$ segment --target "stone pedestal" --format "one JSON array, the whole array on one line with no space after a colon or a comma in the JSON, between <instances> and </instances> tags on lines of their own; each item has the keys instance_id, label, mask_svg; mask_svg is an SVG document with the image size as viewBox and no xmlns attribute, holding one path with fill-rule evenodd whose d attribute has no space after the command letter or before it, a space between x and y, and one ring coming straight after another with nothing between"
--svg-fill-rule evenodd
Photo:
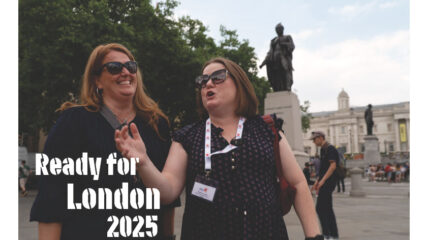
<instances>
[{"instance_id":1,"label":"stone pedestal","mask_svg":"<svg viewBox=\"0 0 428 240\"><path fill-rule=\"evenodd\" d=\"M351 187L350 196L355 197L363 197L366 195L362 188L362 178L363 170L357 167L350 170L351 180Z\"/></svg>"},{"instance_id":2,"label":"stone pedestal","mask_svg":"<svg viewBox=\"0 0 428 240\"><path fill-rule=\"evenodd\" d=\"M379 142L378 138L374 135L368 135L364 137L365 144L364 142L364 146L365 149L364 154L364 160L366 164L377 164L381 163L381 158L379 150Z\"/></svg>"},{"instance_id":3,"label":"stone pedestal","mask_svg":"<svg viewBox=\"0 0 428 240\"><path fill-rule=\"evenodd\" d=\"M304 152L303 142L303 138L301 122L301 113L300 106L298 98L296 94L290 91L279 91L281 92L268 93L265 100L265 110L264 114L270 114L275 113L278 118L282 118L284 121L283 129L284 129L287 140L291 147L298 163L303 168L305 162L309 161L309 155Z\"/></svg>"}]
</instances>

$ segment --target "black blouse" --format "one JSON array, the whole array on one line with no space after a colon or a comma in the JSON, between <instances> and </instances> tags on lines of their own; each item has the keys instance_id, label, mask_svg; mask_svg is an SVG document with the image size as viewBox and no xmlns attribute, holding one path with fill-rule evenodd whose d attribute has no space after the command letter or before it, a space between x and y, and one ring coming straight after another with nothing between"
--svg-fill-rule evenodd
<instances>
[{"instance_id":1,"label":"black blouse","mask_svg":"<svg viewBox=\"0 0 428 240\"><path fill-rule=\"evenodd\" d=\"M129 206L128 210L116 209L114 205L112 210L98 210L98 200L95 209L67 210L67 183L74 183L74 202L81 203L83 189L93 188L98 193L98 188L108 188L113 192L122 187L122 183L128 183L129 192L134 188L145 188L140 179L129 174L121 175L116 171L117 167L114 167L115 171L113 175L108 175L106 160L111 153L117 152L117 159L122 157L115 147L114 130L99 112L90 112L82 107L73 107L63 112L49 133L43 152L51 158L56 157L61 160L68 157L74 160L81 157L83 152L87 152L89 157L102 157L99 181L94 181L92 176L67 176L63 175L55 176L40 176L39 191L31 210L30 221L48 222L62 222L61 240L107 239L107 232L113 223L106 220L113 214L119 218L126 215L132 218L137 215L156 215L161 218L160 210L148 210L144 207L137 210ZM168 125L165 119L160 118L158 125L159 131L164 140L160 138L150 125L137 116L133 121L137 126L140 134L146 146L148 155L158 169L162 170L171 144ZM179 198L174 203L166 207L180 206ZM161 219L157 220L159 232L161 229ZM146 230L144 225L141 231ZM118 226L115 231L120 231ZM137 223L133 223L133 229ZM121 237L116 239L125 239Z\"/></svg>"},{"instance_id":2,"label":"black blouse","mask_svg":"<svg viewBox=\"0 0 428 240\"><path fill-rule=\"evenodd\" d=\"M242 145L228 153L215 155L211 159L212 168L210 177L220 182L213 203L201 199L191 194L196 175L204 175L204 155L205 121L189 125L174 133L173 140L181 143L188 155L188 163L186 177L186 201L181 235L183 239L288 239L286 227L282 216L278 199L279 190L276 178L276 170L273 146L273 132L259 115L245 120L242 138ZM211 136L211 152L223 149L228 143L221 135L222 129L212 125Z\"/></svg>"}]
</instances>

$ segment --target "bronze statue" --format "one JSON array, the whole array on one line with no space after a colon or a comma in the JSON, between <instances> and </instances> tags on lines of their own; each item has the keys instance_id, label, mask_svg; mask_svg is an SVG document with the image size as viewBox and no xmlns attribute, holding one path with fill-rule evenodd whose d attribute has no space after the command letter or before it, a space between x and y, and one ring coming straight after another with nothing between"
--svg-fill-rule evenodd
<instances>
[{"instance_id":1,"label":"bronze statue","mask_svg":"<svg viewBox=\"0 0 428 240\"><path fill-rule=\"evenodd\" d=\"M368 107L365 112L364 117L366 122L367 130L367 135L373 135L372 129L373 129L374 122L373 121L373 114L371 109L373 105L369 104Z\"/></svg>"},{"instance_id":2,"label":"bronze statue","mask_svg":"<svg viewBox=\"0 0 428 240\"><path fill-rule=\"evenodd\" d=\"M293 83L293 79L292 72L294 70L292 66L292 52L294 51L295 47L294 43L290 35L283 35L284 31L284 26L280 23L275 27L278 36L271 40L270 49L265 59L259 67L261 68L266 64L267 70L268 79L274 91L291 91L291 87Z\"/></svg>"}]
</instances>

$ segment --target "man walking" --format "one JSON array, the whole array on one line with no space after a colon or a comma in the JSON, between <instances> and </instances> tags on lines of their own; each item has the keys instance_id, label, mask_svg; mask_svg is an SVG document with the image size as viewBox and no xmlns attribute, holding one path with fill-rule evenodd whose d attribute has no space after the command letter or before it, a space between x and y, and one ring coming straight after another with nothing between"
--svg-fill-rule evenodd
<instances>
[{"instance_id":1,"label":"man walking","mask_svg":"<svg viewBox=\"0 0 428 240\"><path fill-rule=\"evenodd\" d=\"M336 186L337 178L335 171L336 167L339 163L339 154L335 147L328 143L325 139L325 134L320 131L312 132L311 139L317 147L321 147L320 158L320 168L319 175L311 190L316 190L318 195L316 209L318 215L321 223L323 234L327 240L333 240L338 239L338 232L335 215L333 210L332 201L332 194Z\"/></svg>"}]
</instances>

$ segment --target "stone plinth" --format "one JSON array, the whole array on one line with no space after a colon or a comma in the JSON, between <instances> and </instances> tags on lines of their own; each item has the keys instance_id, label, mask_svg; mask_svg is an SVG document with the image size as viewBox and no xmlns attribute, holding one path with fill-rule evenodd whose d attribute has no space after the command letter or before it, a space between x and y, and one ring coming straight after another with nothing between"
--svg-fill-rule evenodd
<instances>
[{"instance_id":1,"label":"stone plinth","mask_svg":"<svg viewBox=\"0 0 428 240\"><path fill-rule=\"evenodd\" d=\"M284 121L283 129L284 129L287 140L291 147L298 163L303 168L305 162L309 161L309 156L304 151L303 142L303 138L301 122L301 113L299 101L297 95L290 91L279 91L281 92L268 93L265 100L265 114L270 114L275 113L278 118L282 118Z\"/></svg>"},{"instance_id":2,"label":"stone plinth","mask_svg":"<svg viewBox=\"0 0 428 240\"><path fill-rule=\"evenodd\" d=\"M364 146L365 149L364 154L364 160L366 164L377 164L381 163L381 158L379 150L379 142L378 138L374 135L368 135L364 137L365 144L364 142Z\"/></svg>"},{"instance_id":3,"label":"stone plinth","mask_svg":"<svg viewBox=\"0 0 428 240\"><path fill-rule=\"evenodd\" d=\"M359 168L355 167L357 168L353 168L350 170L351 180L351 187L350 196L355 197L364 197L366 194L363 189L362 186L362 178L363 170Z\"/></svg>"}]
</instances>

